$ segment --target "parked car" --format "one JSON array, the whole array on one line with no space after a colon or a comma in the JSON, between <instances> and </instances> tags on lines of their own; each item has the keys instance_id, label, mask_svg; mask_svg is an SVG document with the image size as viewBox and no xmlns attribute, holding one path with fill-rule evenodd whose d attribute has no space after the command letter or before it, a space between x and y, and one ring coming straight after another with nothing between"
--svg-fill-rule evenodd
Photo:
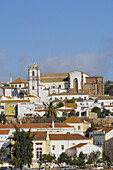
<instances>
[{"instance_id":1,"label":"parked car","mask_svg":"<svg viewBox=\"0 0 113 170\"><path fill-rule=\"evenodd\" d=\"M113 165L109 166L107 167L109 168L113 168Z\"/></svg>"},{"instance_id":2,"label":"parked car","mask_svg":"<svg viewBox=\"0 0 113 170\"><path fill-rule=\"evenodd\" d=\"M104 169L104 167L100 165L99 166L98 165L96 169Z\"/></svg>"},{"instance_id":3,"label":"parked car","mask_svg":"<svg viewBox=\"0 0 113 170\"><path fill-rule=\"evenodd\" d=\"M1 167L0 170L9 170L9 168L7 167Z\"/></svg>"}]
</instances>

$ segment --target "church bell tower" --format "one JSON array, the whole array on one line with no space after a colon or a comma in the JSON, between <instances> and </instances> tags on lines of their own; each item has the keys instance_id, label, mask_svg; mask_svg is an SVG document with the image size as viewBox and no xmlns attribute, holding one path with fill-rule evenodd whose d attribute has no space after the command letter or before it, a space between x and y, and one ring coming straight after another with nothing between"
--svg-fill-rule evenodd
<instances>
[{"instance_id":1,"label":"church bell tower","mask_svg":"<svg viewBox=\"0 0 113 170\"><path fill-rule=\"evenodd\" d=\"M40 77L40 67L35 64L35 63L34 61L32 65L28 67L28 94L35 95L35 96L39 96L39 91Z\"/></svg>"}]
</instances>

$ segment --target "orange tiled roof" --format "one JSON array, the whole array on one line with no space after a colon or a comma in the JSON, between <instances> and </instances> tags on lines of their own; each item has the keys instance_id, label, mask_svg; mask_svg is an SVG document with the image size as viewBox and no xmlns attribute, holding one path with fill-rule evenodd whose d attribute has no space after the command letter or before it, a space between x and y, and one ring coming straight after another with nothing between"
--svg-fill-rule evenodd
<instances>
[{"instance_id":1,"label":"orange tiled roof","mask_svg":"<svg viewBox=\"0 0 113 170\"><path fill-rule=\"evenodd\" d=\"M79 134L49 134L50 140L87 140L90 139L86 137Z\"/></svg>"},{"instance_id":2,"label":"orange tiled roof","mask_svg":"<svg viewBox=\"0 0 113 170\"><path fill-rule=\"evenodd\" d=\"M24 97L31 97L38 98L36 96L32 95L28 95Z\"/></svg>"},{"instance_id":3,"label":"orange tiled roof","mask_svg":"<svg viewBox=\"0 0 113 170\"><path fill-rule=\"evenodd\" d=\"M105 107L113 107L113 105L105 105Z\"/></svg>"},{"instance_id":4,"label":"orange tiled roof","mask_svg":"<svg viewBox=\"0 0 113 170\"><path fill-rule=\"evenodd\" d=\"M9 84L15 84L22 83L27 84L29 83L24 80L20 78L17 79Z\"/></svg>"},{"instance_id":5,"label":"orange tiled roof","mask_svg":"<svg viewBox=\"0 0 113 170\"><path fill-rule=\"evenodd\" d=\"M111 140L112 138L113 140L113 137L108 139L104 142L107 142Z\"/></svg>"},{"instance_id":6,"label":"orange tiled roof","mask_svg":"<svg viewBox=\"0 0 113 170\"><path fill-rule=\"evenodd\" d=\"M7 82L1 82L0 84L7 84Z\"/></svg>"},{"instance_id":7,"label":"orange tiled roof","mask_svg":"<svg viewBox=\"0 0 113 170\"><path fill-rule=\"evenodd\" d=\"M9 133L9 130L0 130L0 135L7 134Z\"/></svg>"},{"instance_id":8,"label":"orange tiled roof","mask_svg":"<svg viewBox=\"0 0 113 170\"><path fill-rule=\"evenodd\" d=\"M51 123L47 123L43 124L39 123L41 124L16 124L17 127L24 128L52 128L52 124ZM54 126L56 128L72 128L72 126L70 126L64 123L55 123ZM1 124L0 125L0 129L4 129L8 128L8 129L13 128L15 127L11 124L3 124L5 125Z\"/></svg>"},{"instance_id":9,"label":"orange tiled roof","mask_svg":"<svg viewBox=\"0 0 113 170\"><path fill-rule=\"evenodd\" d=\"M73 117L71 117L67 118L64 122L65 123L84 123L82 121Z\"/></svg>"},{"instance_id":10,"label":"orange tiled roof","mask_svg":"<svg viewBox=\"0 0 113 170\"><path fill-rule=\"evenodd\" d=\"M46 138L47 132L45 131L40 131L36 132L38 131L34 132L36 131L32 132L31 133L32 136L35 132L35 135L33 139L34 140L46 140Z\"/></svg>"},{"instance_id":11,"label":"orange tiled roof","mask_svg":"<svg viewBox=\"0 0 113 170\"><path fill-rule=\"evenodd\" d=\"M20 88L23 89L28 89L28 86L24 86L26 87Z\"/></svg>"},{"instance_id":12,"label":"orange tiled roof","mask_svg":"<svg viewBox=\"0 0 113 170\"><path fill-rule=\"evenodd\" d=\"M88 143L80 143L76 145L68 149L74 149L79 148L87 144Z\"/></svg>"},{"instance_id":13,"label":"orange tiled roof","mask_svg":"<svg viewBox=\"0 0 113 170\"><path fill-rule=\"evenodd\" d=\"M113 127L109 126L105 126L107 127L104 127L97 129L91 132L105 131L105 133L107 133L112 130L113 130Z\"/></svg>"}]
</instances>

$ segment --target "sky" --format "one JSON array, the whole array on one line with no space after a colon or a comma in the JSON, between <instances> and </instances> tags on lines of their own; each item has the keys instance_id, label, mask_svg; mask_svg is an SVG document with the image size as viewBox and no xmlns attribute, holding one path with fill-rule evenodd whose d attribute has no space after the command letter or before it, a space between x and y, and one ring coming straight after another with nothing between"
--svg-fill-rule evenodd
<instances>
[{"instance_id":1,"label":"sky","mask_svg":"<svg viewBox=\"0 0 113 170\"><path fill-rule=\"evenodd\" d=\"M18 0L0 0L0 82L8 82L11 73L13 80L14 80L20 77L25 80L27 80L28 74L28 68L34 61L40 67L41 73L59 73L70 72L74 70L78 70L86 73L91 76L103 76L105 81L109 80L113 81L113 0Z\"/></svg>"}]
</instances>

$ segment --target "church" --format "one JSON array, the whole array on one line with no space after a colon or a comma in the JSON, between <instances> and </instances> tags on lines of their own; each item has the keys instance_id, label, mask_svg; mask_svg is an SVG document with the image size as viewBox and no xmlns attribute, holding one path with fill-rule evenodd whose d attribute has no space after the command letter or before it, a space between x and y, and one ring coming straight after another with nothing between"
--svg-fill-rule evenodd
<instances>
[{"instance_id":1,"label":"church","mask_svg":"<svg viewBox=\"0 0 113 170\"><path fill-rule=\"evenodd\" d=\"M48 97L48 96L57 95L61 95L59 96L66 95L64 96L74 95L72 96L88 94L90 96L99 96L104 95L104 80L102 76L92 77L91 78L88 74L76 70L68 73L51 73L41 74L40 71L40 67L33 62L33 64L32 65L28 67L28 93L34 95L38 96L40 97L42 102L46 102Z\"/></svg>"}]
</instances>

